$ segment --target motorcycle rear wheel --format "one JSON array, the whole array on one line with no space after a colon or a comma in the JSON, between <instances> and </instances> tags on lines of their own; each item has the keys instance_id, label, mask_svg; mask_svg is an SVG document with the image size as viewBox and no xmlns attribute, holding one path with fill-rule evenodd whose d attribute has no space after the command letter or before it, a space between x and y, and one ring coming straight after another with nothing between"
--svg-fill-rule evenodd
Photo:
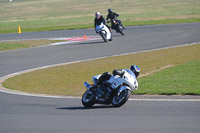
<instances>
[{"instance_id":1,"label":"motorcycle rear wheel","mask_svg":"<svg viewBox=\"0 0 200 133\"><path fill-rule=\"evenodd\" d=\"M88 108L93 106L95 103L95 95L93 94L91 94L91 92L87 90L83 95L82 98L82 104L86 107Z\"/></svg>"},{"instance_id":2,"label":"motorcycle rear wheel","mask_svg":"<svg viewBox=\"0 0 200 133\"><path fill-rule=\"evenodd\" d=\"M123 28L120 26L118 26L118 31L123 37L124 35Z\"/></svg>"},{"instance_id":3,"label":"motorcycle rear wheel","mask_svg":"<svg viewBox=\"0 0 200 133\"><path fill-rule=\"evenodd\" d=\"M117 91L114 97L113 96L112 105L115 107L119 107L126 103L129 97L130 97L131 91L127 89L125 90L123 90L118 96L118 92Z\"/></svg>"}]
</instances>

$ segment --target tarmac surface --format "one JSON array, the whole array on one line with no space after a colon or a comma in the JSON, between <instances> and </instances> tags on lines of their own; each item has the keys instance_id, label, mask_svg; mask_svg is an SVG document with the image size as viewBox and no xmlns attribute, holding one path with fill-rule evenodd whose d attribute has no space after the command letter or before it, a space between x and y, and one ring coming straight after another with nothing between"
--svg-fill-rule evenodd
<instances>
[{"instance_id":1,"label":"tarmac surface","mask_svg":"<svg viewBox=\"0 0 200 133\"><path fill-rule=\"evenodd\" d=\"M24 133L45 133L54 132L58 133L75 132L96 133L111 132L120 133L124 132L137 133L170 133L174 132L189 133L199 133L200 129L199 125L200 121L200 105L199 96L132 96L130 100L123 106L119 108L114 108L109 105L97 105L90 109L87 109L82 106L80 98L51 97L18 95L4 92L0 92L0 133L7 133L17 132ZM0 77L21 71L34 68L57 64L97 58L142 51L178 46L185 44L200 43L200 23L192 23L190 24L176 24L162 25L146 26L126 27L125 36L121 36L113 31L113 42L104 43L103 40L97 40L74 43L70 44L53 46L49 45L41 47L9 51L0 52ZM10 40L48 38L61 38L87 35L88 36L97 36L93 29L86 29L84 30L68 30L30 33L14 34L0 34L0 41Z\"/></svg>"}]
</instances>

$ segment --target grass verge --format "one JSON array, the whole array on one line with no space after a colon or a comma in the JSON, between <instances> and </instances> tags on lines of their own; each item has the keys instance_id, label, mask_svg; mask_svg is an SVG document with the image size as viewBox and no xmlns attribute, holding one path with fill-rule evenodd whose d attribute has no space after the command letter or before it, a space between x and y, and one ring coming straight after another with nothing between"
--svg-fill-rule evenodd
<instances>
[{"instance_id":1,"label":"grass verge","mask_svg":"<svg viewBox=\"0 0 200 133\"><path fill-rule=\"evenodd\" d=\"M54 40L25 40L23 41L12 41L0 42L0 51L13 50L18 49L29 48L33 47L40 46L52 43L58 42L60 41Z\"/></svg>"},{"instance_id":2,"label":"grass verge","mask_svg":"<svg viewBox=\"0 0 200 133\"><path fill-rule=\"evenodd\" d=\"M106 17L108 8L112 8L116 12L120 14L119 19L126 25L141 25L156 24L177 23L196 22L200 22L200 4L199 0L122 0L91 0L54 0L14 0L10 3L9 0L0 0L0 33L9 33L13 32L17 33L18 26L22 26L21 27L22 32L31 32L40 31L55 30L70 29L89 28L93 28L94 15L97 11L101 12L104 17Z\"/></svg>"},{"instance_id":3,"label":"grass verge","mask_svg":"<svg viewBox=\"0 0 200 133\"><path fill-rule=\"evenodd\" d=\"M158 72L155 73L155 74L145 77L143 77L139 79L140 87L137 91L134 92L134 94L151 94L170 95L174 94L183 95L200 95L200 70L199 68L200 64L200 60L192 62L191 62L184 64L178 65L174 67Z\"/></svg>"},{"instance_id":4,"label":"grass verge","mask_svg":"<svg viewBox=\"0 0 200 133\"><path fill-rule=\"evenodd\" d=\"M152 25L161 24L165 24L180 23L189 23L200 22L200 18L187 18L185 19L170 19L156 20L142 21L135 21L125 22L124 24L127 26L133 26L148 25Z\"/></svg>"},{"instance_id":5,"label":"grass verge","mask_svg":"<svg viewBox=\"0 0 200 133\"><path fill-rule=\"evenodd\" d=\"M138 94L199 94L199 88L200 90L199 84L193 84L193 82L199 82L199 70L197 71L199 63L200 57L200 44L193 45L180 47L154 51L120 56L83 62L79 63L75 63L51 68L39 70L33 72L27 73L7 79L3 84L4 87L16 90L33 93L37 93L55 95L66 95L81 96L85 89L82 82L87 81L91 82L92 76L102 73L106 71L112 72L113 69L118 69L129 68L129 65L136 64L140 67L141 71L141 75L154 71L166 66L171 65L176 66L176 67L168 69L157 75L149 78L145 77L139 78L139 89L135 92ZM194 71L189 79L184 78L187 77L190 70ZM190 85L189 91L182 91L184 85L187 89ZM153 85L156 81L158 86L155 89ZM178 85L172 86L172 83L182 84L180 86ZM191 65L185 64L189 62L195 62ZM159 86L161 90L156 91ZM194 88L198 90L198 92L194 91ZM189 72L185 72L186 69ZM165 79L167 81L165 84ZM187 80L190 82L185 82ZM170 79L173 77L174 79Z\"/></svg>"}]
</instances>

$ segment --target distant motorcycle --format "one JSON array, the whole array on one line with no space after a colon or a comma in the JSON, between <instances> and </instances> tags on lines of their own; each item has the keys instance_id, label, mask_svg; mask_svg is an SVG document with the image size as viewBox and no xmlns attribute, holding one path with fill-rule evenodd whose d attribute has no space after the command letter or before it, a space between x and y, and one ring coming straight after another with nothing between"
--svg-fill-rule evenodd
<instances>
[{"instance_id":1,"label":"distant motorcycle","mask_svg":"<svg viewBox=\"0 0 200 133\"><path fill-rule=\"evenodd\" d=\"M112 25L112 29L116 30L116 32L122 34L120 35L124 36L124 30L122 26L119 21L116 20L116 19L112 19L114 20L111 20ZM109 20L108 23L110 22Z\"/></svg>"},{"instance_id":2,"label":"distant motorcycle","mask_svg":"<svg viewBox=\"0 0 200 133\"><path fill-rule=\"evenodd\" d=\"M104 42L111 41L112 41L112 33L110 31L107 27L107 26L102 23L101 24L96 26L96 30L99 35L101 36L104 41Z\"/></svg>"},{"instance_id":3,"label":"distant motorcycle","mask_svg":"<svg viewBox=\"0 0 200 133\"><path fill-rule=\"evenodd\" d=\"M138 86L138 82L134 73L130 70L126 69L125 73L122 78L118 75L113 75L102 85L100 85L95 88L91 87L91 85L87 82L84 83L85 86L87 90L86 91L83 95L82 98L82 104L86 107L91 107L95 104L111 104L115 107L119 107L126 103L130 96L132 91L137 90ZM93 81L95 84L101 75L98 75L93 77Z\"/></svg>"}]
</instances>

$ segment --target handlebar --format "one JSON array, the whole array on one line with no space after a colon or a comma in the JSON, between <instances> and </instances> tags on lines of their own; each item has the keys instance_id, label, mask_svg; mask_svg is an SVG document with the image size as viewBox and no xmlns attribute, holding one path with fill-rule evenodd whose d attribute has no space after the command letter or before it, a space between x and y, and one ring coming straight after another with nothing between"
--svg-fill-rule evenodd
<instances>
[{"instance_id":1,"label":"handlebar","mask_svg":"<svg viewBox=\"0 0 200 133\"><path fill-rule=\"evenodd\" d=\"M106 22L109 23L112 21L115 21L115 19L113 19L109 21Z\"/></svg>"}]
</instances>

